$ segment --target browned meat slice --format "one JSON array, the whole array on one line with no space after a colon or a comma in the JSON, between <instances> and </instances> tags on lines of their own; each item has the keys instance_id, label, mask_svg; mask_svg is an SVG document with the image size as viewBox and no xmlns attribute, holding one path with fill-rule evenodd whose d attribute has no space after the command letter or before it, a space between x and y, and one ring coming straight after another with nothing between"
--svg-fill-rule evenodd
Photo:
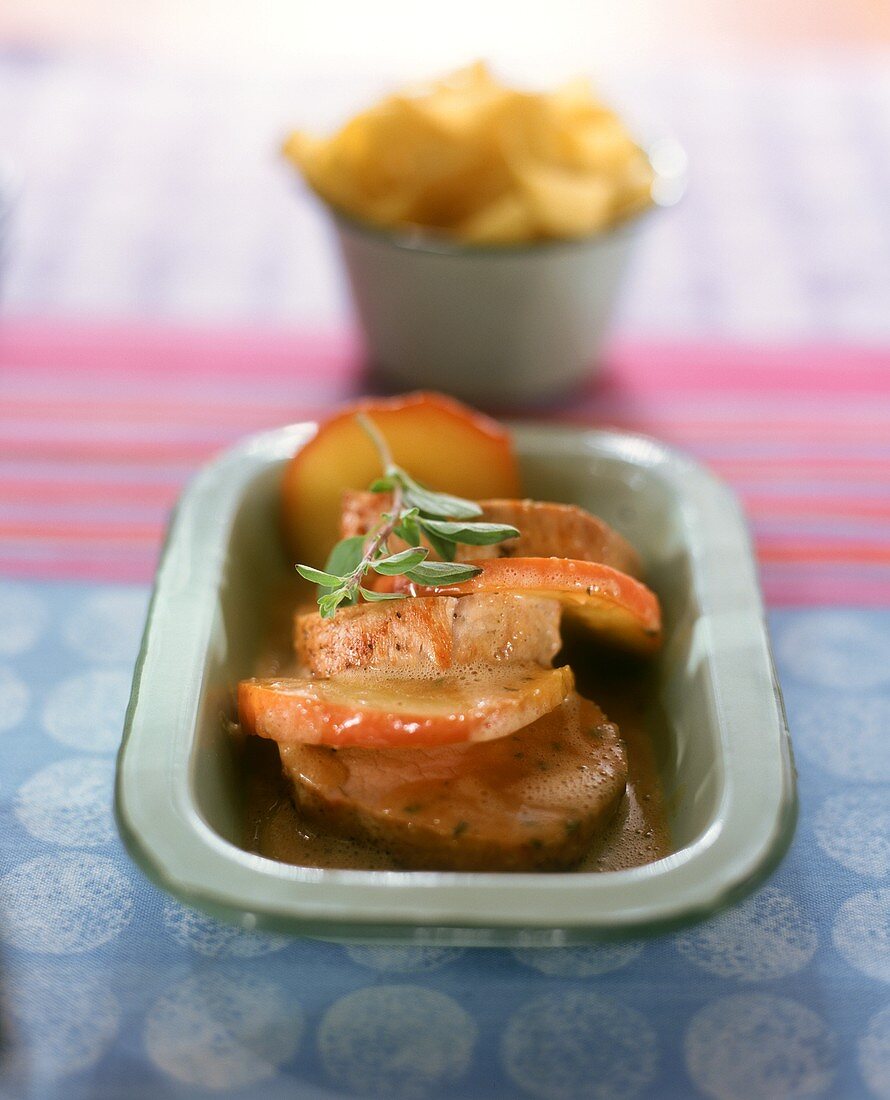
<instances>
[{"instance_id":1,"label":"browned meat slice","mask_svg":"<svg viewBox=\"0 0 890 1100\"><path fill-rule=\"evenodd\" d=\"M569 869L579 861L615 814L625 790L628 763L618 731L594 704L574 694L556 710L516 733L485 743L424 749L337 749L299 744L279 745L285 774L293 783L298 810L309 822L319 822L335 833L371 842L386 849L404 868L517 871Z\"/></svg>"},{"instance_id":2,"label":"browned meat slice","mask_svg":"<svg viewBox=\"0 0 890 1100\"><path fill-rule=\"evenodd\" d=\"M458 546L457 560L471 560L502 557L558 557L602 563L637 578L643 574L638 552L622 536L603 521L581 508L571 505L524 500L499 499L480 501L483 512L481 521L515 526L521 532L519 537L489 546ZM341 518L341 536L346 537L367 533L378 521L381 513L387 510L391 498L386 494L347 490L343 496Z\"/></svg>"},{"instance_id":3,"label":"browned meat slice","mask_svg":"<svg viewBox=\"0 0 890 1100\"><path fill-rule=\"evenodd\" d=\"M295 646L301 671L308 676L331 677L350 671L371 671L403 676L431 677L456 667L474 664L496 665L506 661L549 666L560 646L558 601L543 597L527 597L511 594L480 594L462 598L424 597L393 602L365 604L339 610L333 618L325 620L317 613L298 614L295 619Z\"/></svg>"}]
</instances>

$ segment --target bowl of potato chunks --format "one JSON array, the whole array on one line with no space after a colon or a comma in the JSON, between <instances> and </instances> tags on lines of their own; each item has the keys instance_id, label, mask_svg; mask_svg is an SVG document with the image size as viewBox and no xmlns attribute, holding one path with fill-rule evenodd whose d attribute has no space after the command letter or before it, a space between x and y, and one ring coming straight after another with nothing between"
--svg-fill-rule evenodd
<instances>
[{"instance_id":1,"label":"bowl of potato chunks","mask_svg":"<svg viewBox=\"0 0 890 1100\"><path fill-rule=\"evenodd\" d=\"M610 107L596 98L586 80L575 80L552 92L522 91L501 83L479 62L430 84L398 91L352 118L332 136L320 138L297 131L285 141L284 151L333 218L339 246L373 370L389 386L429 386L480 402L530 401L567 390L594 371L621 279L647 212L676 199L682 189L683 154L672 142L644 148Z\"/></svg>"}]
</instances>

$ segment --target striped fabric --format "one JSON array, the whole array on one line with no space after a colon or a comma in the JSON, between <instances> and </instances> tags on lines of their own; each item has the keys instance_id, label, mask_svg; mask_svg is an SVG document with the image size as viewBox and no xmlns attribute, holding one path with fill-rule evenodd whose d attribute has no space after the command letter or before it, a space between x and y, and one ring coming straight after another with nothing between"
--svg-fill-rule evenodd
<instances>
[{"instance_id":1,"label":"striped fabric","mask_svg":"<svg viewBox=\"0 0 890 1100\"><path fill-rule=\"evenodd\" d=\"M0 574L52 578L147 581L151 578L170 508L187 479L199 465L247 433L322 415L363 388L357 344L346 334L266 331L186 331L134 325L89 327L19 321L3 324L0 334ZM577 399L544 410L547 419L645 432L692 452L735 487L752 522L767 600L774 606L890 603L890 352L838 347L755 347L621 342L610 350L604 378Z\"/></svg>"}]
</instances>

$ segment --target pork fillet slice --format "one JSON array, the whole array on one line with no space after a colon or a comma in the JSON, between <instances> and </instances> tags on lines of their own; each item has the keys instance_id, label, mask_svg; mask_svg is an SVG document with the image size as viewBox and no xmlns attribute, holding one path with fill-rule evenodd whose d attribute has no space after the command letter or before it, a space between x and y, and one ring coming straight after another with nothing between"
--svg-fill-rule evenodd
<instances>
[{"instance_id":1,"label":"pork fillet slice","mask_svg":"<svg viewBox=\"0 0 890 1100\"><path fill-rule=\"evenodd\" d=\"M484 522L513 525L521 532L519 537L489 546L458 546L456 556L459 561L507 557L558 557L602 563L636 578L642 577L642 566L638 553L626 539L602 520L578 506L523 499L495 499L479 501L483 514L477 518ZM365 534L376 524L392 502L390 495L347 489L343 494L341 518L341 538ZM393 539L393 550L404 546Z\"/></svg>"},{"instance_id":2,"label":"pork fillet slice","mask_svg":"<svg viewBox=\"0 0 890 1100\"><path fill-rule=\"evenodd\" d=\"M447 597L410 598L395 602L369 603L341 609L329 620L312 611L295 616L294 642L301 674L327 678L353 672L368 672L405 677L433 677L466 665L497 666L507 661L549 667L560 646L560 606L557 600L538 596L484 593L461 598Z\"/></svg>"},{"instance_id":3,"label":"pork fillet slice","mask_svg":"<svg viewBox=\"0 0 890 1100\"><path fill-rule=\"evenodd\" d=\"M595 704L573 694L559 707L525 728L495 741L421 749L339 749L292 743L279 745L285 775L292 781L298 810L308 820L331 831L385 848L402 867L419 870L534 871L571 869L613 818L624 794L628 764L619 732Z\"/></svg>"}]
</instances>

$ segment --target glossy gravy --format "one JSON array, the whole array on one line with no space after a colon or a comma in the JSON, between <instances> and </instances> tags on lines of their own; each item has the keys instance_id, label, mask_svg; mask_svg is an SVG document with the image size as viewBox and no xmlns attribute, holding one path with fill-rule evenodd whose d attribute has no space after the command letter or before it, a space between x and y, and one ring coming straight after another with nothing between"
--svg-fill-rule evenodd
<instances>
[{"instance_id":1,"label":"glossy gravy","mask_svg":"<svg viewBox=\"0 0 890 1100\"><path fill-rule=\"evenodd\" d=\"M561 657L574 668L580 693L596 701L619 728L627 749L628 773L627 789L617 815L575 870L580 873L619 870L653 862L671 852L669 824L658 771L658 756L666 747L667 729L656 705L651 670L569 640ZM368 843L345 839L302 820L293 800L291 787L282 775L277 746L264 738L248 737L244 749L245 799L245 849L281 862L315 868L381 870L400 869L385 851ZM257 676L282 675L291 661L291 611L285 610L272 631L266 651L258 663ZM293 608L293 600L275 601L278 608Z\"/></svg>"}]
</instances>

